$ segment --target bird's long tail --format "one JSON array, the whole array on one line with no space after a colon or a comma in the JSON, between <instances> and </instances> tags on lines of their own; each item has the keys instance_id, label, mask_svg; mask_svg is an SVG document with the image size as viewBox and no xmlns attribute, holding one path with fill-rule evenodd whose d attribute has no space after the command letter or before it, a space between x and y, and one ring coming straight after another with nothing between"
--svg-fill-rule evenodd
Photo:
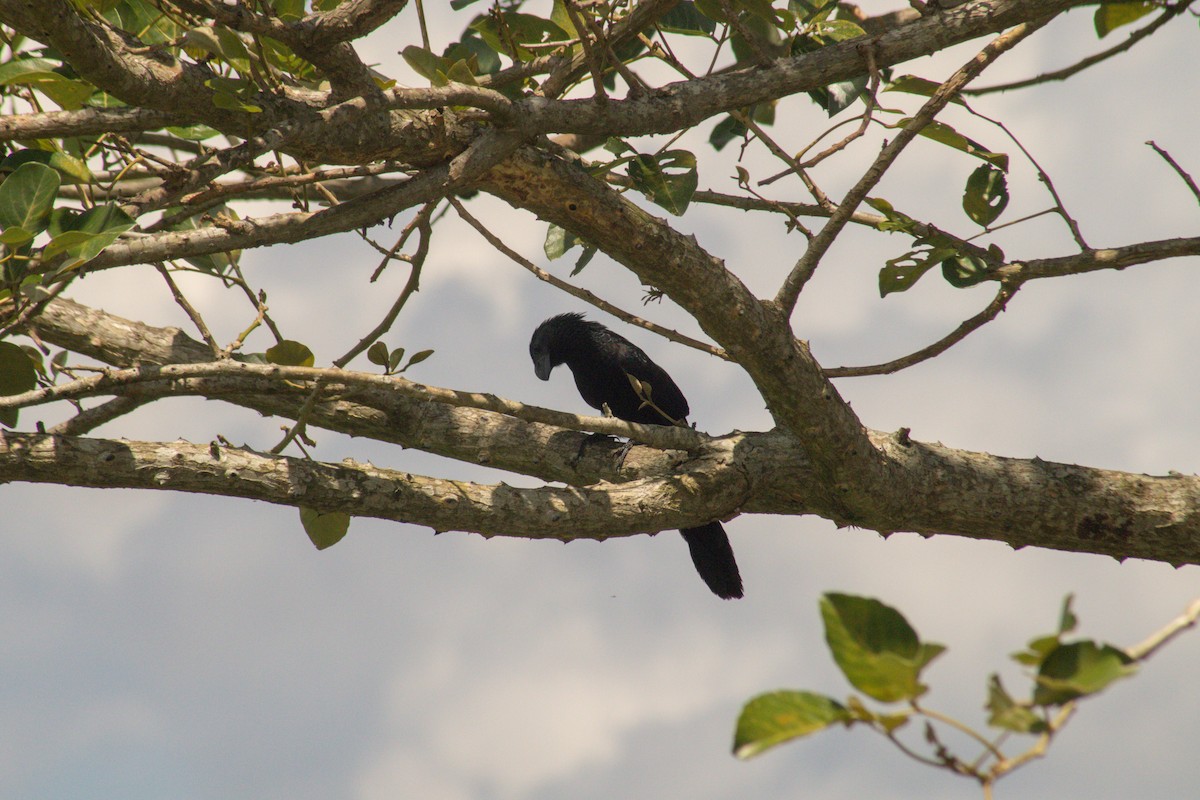
<instances>
[{"instance_id":1,"label":"bird's long tail","mask_svg":"<svg viewBox=\"0 0 1200 800\"><path fill-rule=\"evenodd\" d=\"M692 560L698 573L713 593L724 599L741 598L743 594L742 580L738 568L729 540L720 522L712 522L700 527L685 529L680 531L688 545Z\"/></svg>"}]
</instances>

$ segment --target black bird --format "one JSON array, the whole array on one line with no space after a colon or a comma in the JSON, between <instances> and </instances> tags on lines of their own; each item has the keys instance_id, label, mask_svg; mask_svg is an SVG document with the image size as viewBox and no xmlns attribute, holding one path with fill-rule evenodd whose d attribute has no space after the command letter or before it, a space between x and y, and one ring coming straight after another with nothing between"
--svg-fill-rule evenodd
<instances>
[{"instance_id":1,"label":"black bird","mask_svg":"<svg viewBox=\"0 0 1200 800\"><path fill-rule=\"evenodd\" d=\"M669 425L684 423L689 412L688 403L674 381L637 346L598 323L586 320L579 313L566 313L547 319L535 330L530 343L530 353L537 377L547 381L554 367L565 363L572 373L583 400L594 408L602 410L606 405L614 417L635 423ZM742 581L729 540L720 522L715 521L699 527L681 530L698 573L712 591L722 599L743 597ZM639 394L630 377L648 386Z\"/></svg>"}]
</instances>

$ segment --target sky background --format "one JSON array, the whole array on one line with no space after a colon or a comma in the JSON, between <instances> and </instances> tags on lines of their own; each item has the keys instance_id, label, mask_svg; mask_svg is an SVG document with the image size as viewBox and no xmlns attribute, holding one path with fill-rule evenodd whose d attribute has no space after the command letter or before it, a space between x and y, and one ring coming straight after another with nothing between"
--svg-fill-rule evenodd
<instances>
[{"instance_id":1,"label":"sky background","mask_svg":"<svg viewBox=\"0 0 1200 800\"><path fill-rule=\"evenodd\" d=\"M522 800L685 797L978 798L972 783L910 762L867 731L831 731L741 763L729 754L735 720L745 700L774 688L810 689L842 698L850 691L826 652L816 602L827 590L870 595L900 609L924 637L950 647L928 672L930 706L981 725L987 675L999 669L1013 692L1024 684L1006 656L1056 624L1063 595L1074 592L1083 635L1128 647L1168 622L1198 594L1198 570L954 539L877 535L812 518L740 517L727 525L746 585L746 599L722 603L701 584L676 533L570 545L481 537L358 518L338 547L315 552L290 508L188 495L5 484L0 499L0 795L16 798L290 798ZM1029 284L999 319L941 357L896 375L837 383L866 425L963 448L1157 474L1200 470L1198 258ZM1200 209L1183 184L1143 142L1153 138L1195 175L1200 174L1196 19L1183 15L1147 43L1066 83L976 100L978 110L1004 120L1046 169L1094 246L1196 235ZM588 308L528 276L454 218L439 223L420 289L386 341L436 354L409 374L416 380L585 413L565 369L545 384L535 379L526 346L535 324L551 314ZM1189 634L1155 657L1138 676L1085 703L1045 760L1001 782L996 797L1191 798L1199 779L1200 697L1194 688L1200 636ZM953 290L933 272L908 293L878 298L877 269L907 248L907 238L847 230L802 296L793 323L823 365L878 363L935 341L988 302L992 289ZM276 322L328 364L378 321L408 276L398 264L371 286L378 255L353 235L244 254L250 280L267 289ZM590 312L664 365L688 396L697 426L712 433L770 427L761 399L740 369ZM778 220L695 205L672 225L695 235L758 293L771 295L804 246ZM975 232L957 204L974 159L918 140L872 194L961 235ZM97 431L97 436L206 442L218 435L262 449L276 443L280 423L211 401L166 400ZM193 331L149 266L95 274L73 289L74 298L125 316ZM1002 59L979 86L1062 67L1125 36L1096 41L1089 9L1069 14ZM491 483L500 473L319 431L316 455ZM1008 221L1048 206L1034 173L998 131L958 113L942 118L1013 160ZM544 224L482 196L469 207L512 247L565 278L572 263L544 261ZM1045 217L995 237L1011 258L1069 254L1073 246L1061 223ZM231 340L253 317L210 282L183 283L221 341ZM411 9L362 47L383 72L418 86L395 52L418 39ZM643 311L637 279L601 255L577 279L624 308ZM769 132L797 150L829 124L820 110L796 98ZM876 139L822 165L815 177L836 198L878 152ZM711 122L680 141L701 155L700 187L729 189L737 145L712 158L704 146ZM978 49L978 43L897 69L940 81ZM696 324L668 301L643 310L656 321L698 336ZM454 39L471 16L438 10L430 20L433 41ZM752 147L744 163L758 179L779 169ZM776 199L808 200L798 186L783 180L764 191ZM915 111L915 98L889 94L884 102Z\"/></svg>"}]
</instances>

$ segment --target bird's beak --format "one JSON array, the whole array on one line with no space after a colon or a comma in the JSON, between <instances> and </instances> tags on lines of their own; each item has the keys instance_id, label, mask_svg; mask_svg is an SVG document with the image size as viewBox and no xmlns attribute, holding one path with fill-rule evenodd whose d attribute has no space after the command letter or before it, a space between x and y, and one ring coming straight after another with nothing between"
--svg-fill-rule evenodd
<instances>
[{"instance_id":1,"label":"bird's beak","mask_svg":"<svg viewBox=\"0 0 1200 800\"><path fill-rule=\"evenodd\" d=\"M553 366L549 354L540 354L533 357L535 373L538 378L544 381L549 379Z\"/></svg>"}]
</instances>

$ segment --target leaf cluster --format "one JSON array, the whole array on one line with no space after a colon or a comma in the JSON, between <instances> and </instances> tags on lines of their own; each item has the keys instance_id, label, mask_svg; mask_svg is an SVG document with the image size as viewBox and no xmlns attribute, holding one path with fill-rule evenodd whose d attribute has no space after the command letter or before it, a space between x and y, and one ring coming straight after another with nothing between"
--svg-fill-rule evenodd
<instances>
[{"instance_id":1,"label":"leaf cluster","mask_svg":"<svg viewBox=\"0 0 1200 800\"><path fill-rule=\"evenodd\" d=\"M842 701L812 691L782 690L764 694L747 701L738 720L732 749L738 758L750 758L779 745L835 726L864 727L883 735L907 755L934 766L945 768L987 785L1043 753L1050 740L1068 720L1076 702L1098 694L1114 682L1136 672L1135 658L1116 646L1087 639L1067 640L1078 624L1070 595L1065 599L1056 631L1033 639L1011 659L1030 672L1030 687L1025 699L1016 699L1005 689L998 674L991 674L986 681L987 724L998 733L979 732L926 706L922 699L930 688L923 682L923 672L947 647L923 641L901 613L875 599L830 592L819 603L829 652L848 682L861 693ZM983 754L971 759L960 758L945 743L940 728L952 728L980 745ZM1035 744L1019 755L1009 756L1000 750L1006 736L1016 733L1040 737ZM922 742L932 751L924 755L898 737L902 730L919 720L924 722ZM888 706L880 711L871 709L868 699Z\"/></svg>"}]
</instances>

